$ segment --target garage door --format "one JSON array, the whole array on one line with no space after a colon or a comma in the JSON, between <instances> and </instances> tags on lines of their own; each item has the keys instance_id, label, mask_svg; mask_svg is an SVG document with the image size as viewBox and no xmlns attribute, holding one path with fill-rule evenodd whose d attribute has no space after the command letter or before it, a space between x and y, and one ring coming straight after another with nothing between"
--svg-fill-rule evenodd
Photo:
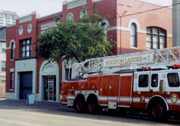
<instances>
[{"instance_id":1,"label":"garage door","mask_svg":"<svg viewBox=\"0 0 180 126\"><path fill-rule=\"evenodd\" d=\"M27 95L32 93L32 72L24 72L26 73L22 72L24 73L20 73L20 99L25 99L23 100L27 99Z\"/></svg>"}]
</instances>

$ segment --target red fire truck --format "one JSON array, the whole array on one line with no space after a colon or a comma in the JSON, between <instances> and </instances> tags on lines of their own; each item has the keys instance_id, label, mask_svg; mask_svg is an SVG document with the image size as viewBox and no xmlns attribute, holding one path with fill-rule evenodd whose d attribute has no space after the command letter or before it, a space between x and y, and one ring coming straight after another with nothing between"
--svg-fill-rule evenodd
<instances>
[{"instance_id":1,"label":"red fire truck","mask_svg":"<svg viewBox=\"0 0 180 126\"><path fill-rule=\"evenodd\" d=\"M156 50L147 51L136 53L126 54L114 56L103 57L101 58L89 59L81 63L75 63L72 67L72 80L62 82L61 91L61 103L65 104L70 107L74 107L79 113L87 109L89 113L95 113L101 107L111 110L111 109L115 110L123 108L129 108L136 109L147 110L152 118L158 120L162 120L167 118L170 112L180 112L180 68L180 47L174 47L176 48L171 48Z\"/></svg>"}]
</instances>

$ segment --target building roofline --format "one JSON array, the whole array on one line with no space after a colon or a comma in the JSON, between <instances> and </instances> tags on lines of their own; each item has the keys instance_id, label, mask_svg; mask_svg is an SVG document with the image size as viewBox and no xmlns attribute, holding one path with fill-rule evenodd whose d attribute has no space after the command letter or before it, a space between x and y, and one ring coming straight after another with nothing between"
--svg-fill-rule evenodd
<instances>
[{"instance_id":1,"label":"building roofline","mask_svg":"<svg viewBox=\"0 0 180 126\"><path fill-rule=\"evenodd\" d=\"M30 15L36 14L36 11L33 11L32 13L18 17L16 20L18 20L27 16L32 16Z\"/></svg>"},{"instance_id":2,"label":"building roofline","mask_svg":"<svg viewBox=\"0 0 180 126\"><path fill-rule=\"evenodd\" d=\"M8 26L6 26L7 28L12 27L17 25L15 24L11 24Z\"/></svg>"},{"instance_id":3,"label":"building roofline","mask_svg":"<svg viewBox=\"0 0 180 126\"><path fill-rule=\"evenodd\" d=\"M46 15L39 18L38 19L40 20L47 17L52 16L55 14L63 13L62 12L62 10L60 11Z\"/></svg>"}]
</instances>

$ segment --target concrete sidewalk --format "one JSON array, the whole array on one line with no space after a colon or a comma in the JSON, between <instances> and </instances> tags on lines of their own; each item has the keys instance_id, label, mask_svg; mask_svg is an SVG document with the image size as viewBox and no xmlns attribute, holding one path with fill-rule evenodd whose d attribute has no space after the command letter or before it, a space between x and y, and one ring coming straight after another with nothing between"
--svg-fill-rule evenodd
<instances>
[{"instance_id":1,"label":"concrete sidewalk","mask_svg":"<svg viewBox=\"0 0 180 126\"><path fill-rule=\"evenodd\" d=\"M65 105L59 104L61 103L53 102L49 102L45 101L41 102L37 102L36 104L30 105L27 104L27 101L23 100L10 100L0 99L0 106L16 107L31 109L52 109L67 110L71 110L73 109L69 108Z\"/></svg>"}]
</instances>

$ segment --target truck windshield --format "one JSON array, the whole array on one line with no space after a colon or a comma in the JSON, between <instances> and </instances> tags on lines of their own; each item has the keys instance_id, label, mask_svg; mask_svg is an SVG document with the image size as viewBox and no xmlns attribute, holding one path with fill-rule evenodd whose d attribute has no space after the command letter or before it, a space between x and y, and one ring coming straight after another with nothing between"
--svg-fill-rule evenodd
<instances>
[{"instance_id":1,"label":"truck windshield","mask_svg":"<svg viewBox=\"0 0 180 126\"><path fill-rule=\"evenodd\" d=\"M168 73L167 77L168 75L168 82L170 87L179 87L180 85L179 81L179 77L178 73Z\"/></svg>"}]
</instances>

